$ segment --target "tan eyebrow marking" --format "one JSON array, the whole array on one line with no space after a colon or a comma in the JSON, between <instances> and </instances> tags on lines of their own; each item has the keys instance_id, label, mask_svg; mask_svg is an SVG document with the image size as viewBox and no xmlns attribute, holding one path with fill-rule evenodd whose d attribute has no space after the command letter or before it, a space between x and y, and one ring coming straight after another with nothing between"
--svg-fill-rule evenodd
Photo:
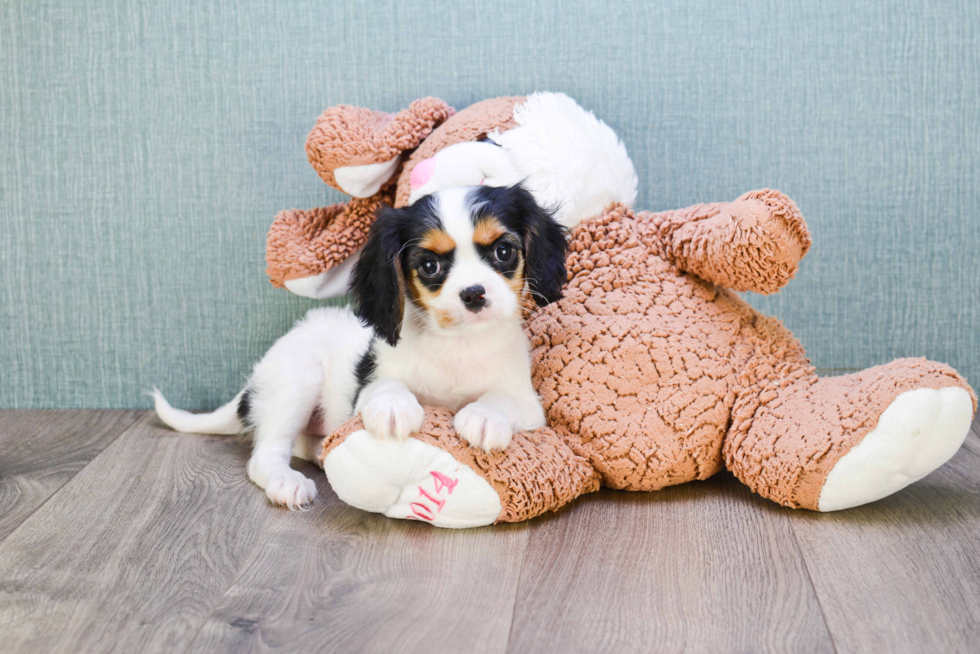
<instances>
[{"instance_id":1,"label":"tan eyebrow marking","mask_svg":"<svg viewBox=\"0 0 980 654\"><path fill-rule=\"evenodd\" d=\"M448 233L441 229L431 229L425 233L419 243L419 246L438 254L445 254L455 250L456 244L454 240Z\"/></svg>"},{"instance_id":2,"label":"tan eyebrow marking","mask_svg":"<svg viewBox=\"0 0 980 654\"><path fill-rule=\"evenodd\" d=\"M496 241L499 237L505 234L506 230L500 222L495 217L487 217L481 219L475 227L473 238L474 243L486 246L491 244Z\"/></svg>"}]
</instances>

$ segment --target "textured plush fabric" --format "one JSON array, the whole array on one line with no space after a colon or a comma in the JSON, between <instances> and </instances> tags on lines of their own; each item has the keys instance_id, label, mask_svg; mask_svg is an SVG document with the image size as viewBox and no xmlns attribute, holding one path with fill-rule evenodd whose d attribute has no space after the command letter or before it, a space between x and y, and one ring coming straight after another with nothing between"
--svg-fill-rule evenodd
<instances>
[{"instance_id":1,"label":"textured plush fabric","mask_svg":"<svg viewBox=\"0 0 980 654\"><path fill-rule=\"evenodd\" d=\"M980 274L976 274L980 239L980 141L980 3L970 0L925 3L918 0L728 3L548 1L444 4L419 0L253 1L11 0L0 6L0 407L149 407L139 391L157 383L177 405L211 409L235 395L251 365L313 303L271 286L264 272L268 224L281 209L323 207L347 198L321 181L302 148L323 109L343 102L394 113L431 94L460 109L487 97L562 90L607 122L623 138L640 176L638 207L660 210L736 197L748 188L777 187L795 200L807 218L815 241L794 280L779 294L748 299L792 328L819 369L858 369L910 355L946 361L975 383L980 377Z\"/></svg>"}]
</instances>

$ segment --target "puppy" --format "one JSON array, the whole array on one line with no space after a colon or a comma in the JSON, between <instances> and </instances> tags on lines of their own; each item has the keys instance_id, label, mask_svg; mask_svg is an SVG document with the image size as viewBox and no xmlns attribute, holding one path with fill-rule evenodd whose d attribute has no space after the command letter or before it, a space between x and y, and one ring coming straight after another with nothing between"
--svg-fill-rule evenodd
<instances>
[{"instance_id":1,"label":"puppy","mask_svg":"<svg viewBox=\"0 0 980 654\"><path fill-rule=\"evenodd\" d=\"M454 427L469 444L487 450L507 448L514 431L533 429L546 424L540 402L531 384L529 347L522 326L522 305L529 296L540 307L559 299L565 279L566 237L563 229L521 186L494 188L481 186L449 188L423 198L406 209L381 209L353 273L350 288L357 310L331 308L313 309L288 333L277 341L258 364L244 390L231 402L210 414L193 414L172 408L157 389L153 391L157 414L166 424L179 431L205 433L253 432L253 452L248 464L248 476L277 504L299 509L316 498L315 484L290 466L290 455L314 461L318 442L358 412L368 432L377 437L403 439L422 428L424 404L455 410Z\"/></svg>"}]
</instances>

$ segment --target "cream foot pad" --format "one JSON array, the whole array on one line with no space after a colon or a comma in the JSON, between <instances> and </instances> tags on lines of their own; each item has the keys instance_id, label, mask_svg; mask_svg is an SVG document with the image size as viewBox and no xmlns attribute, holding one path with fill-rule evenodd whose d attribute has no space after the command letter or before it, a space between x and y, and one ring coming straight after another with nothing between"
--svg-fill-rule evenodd
<instances>
[{"instance_id":1,"label":"cream foot pad","mask_svg":"<svg viewBox=\"0 0 980 654\"><path fill-rule=\"evenodd\" d=\"M492 524L501 512L500 497L487 481L443 450L412 438L402 441L375 438L362 429L348 435L344 442L332 449L323 460L324 470L332 487L341 500L355 507L395 518L420 520L443 528L466 528Z\"/></svg>"},{"instance_id":2,"label":"cream foot pad","mask_svg":"<svg viewBox=\"0 0 980 654\"><path fill-rule=\"evenodd\" d=\"M879 417L877 426L835 464L828 475L821 491L818 507L820 511L835 511L868 503L891 495L940 467L954 455L964 441L972 420L972 399L967 391L958 387L936 389L921 388L903 393L896 398Z\"/></svg>"}]
</instances>

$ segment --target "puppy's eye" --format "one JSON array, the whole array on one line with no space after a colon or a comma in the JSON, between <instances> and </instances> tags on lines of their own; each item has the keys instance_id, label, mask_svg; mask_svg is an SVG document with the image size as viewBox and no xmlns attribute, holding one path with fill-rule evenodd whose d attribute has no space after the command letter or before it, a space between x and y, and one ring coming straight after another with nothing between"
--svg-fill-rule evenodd
<instances>
[{"instance_id":1,"label":"puppy's eye","mask_svg":"<svg viewBox=\"0 0 980 654\"><path fill-rule=\"evenodd\" d=\"M495 258L498 262L507 263L513 259L515 252L515 248L511 245L507 243L501 243L496 248L494 252Z\"/></svg>"},{"instance_id":2,"label":"puppy's eye","mask_svg":"<svg viewBox=\"0 0 980 654\"><path fill-rule=\"evenodd\" d=\"M439 262L432 258L425 258L420 262L419 268L423 275L431 277L438 274L441 270L441 266Z\"/></svg>"}]
</instances>

